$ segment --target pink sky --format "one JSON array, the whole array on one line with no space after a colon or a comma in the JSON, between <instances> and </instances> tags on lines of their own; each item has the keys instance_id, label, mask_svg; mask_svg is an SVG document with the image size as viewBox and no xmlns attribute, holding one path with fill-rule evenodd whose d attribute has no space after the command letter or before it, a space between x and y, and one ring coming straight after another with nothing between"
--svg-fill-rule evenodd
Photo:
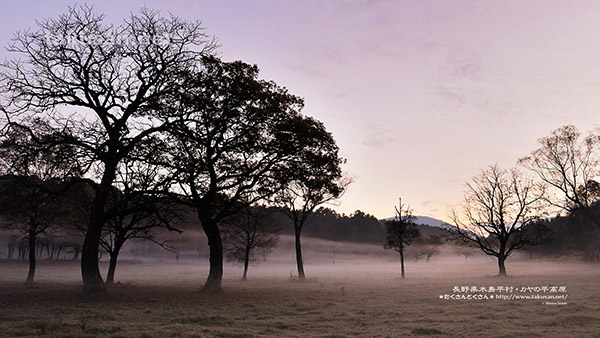
<instances>
[{"instance_id":1,"label":"pink sky","mask_svg":"<svg viewBox=\"0 0 600 338\"><path fill-rule=\"evenodd\" d=\"M537 139L564 124L574 124L584 131L597 126L600 103L600 1L246 1L157 1L103 1L96 4L96 9L116 21L143 5L189 19L202 19L209 33L218 37L222 45L220 53L225 60L239 59L260 65L262 78L274 80L306 100L305 113L323 121L336 138L343 154L348 160L345 170L357 179L336 209L348 214L359 208L380 218L391 216L398 197L410 204L415 213L445 219L450 205L460 202L465 181L489 164L497 163L506 167L514 166L517 159L535 148ZM54 17L65 10L70 1L38 2L34 0L4 3L0 16L0 42L5 45L14 31L33 26L35 18Z\"/></svg>"}]
</instances>

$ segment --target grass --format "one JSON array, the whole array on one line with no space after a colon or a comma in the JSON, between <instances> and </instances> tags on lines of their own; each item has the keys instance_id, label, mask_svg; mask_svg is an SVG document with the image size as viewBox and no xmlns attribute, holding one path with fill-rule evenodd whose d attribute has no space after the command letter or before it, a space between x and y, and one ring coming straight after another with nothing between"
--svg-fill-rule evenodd
<instances>
[{"instance_id":1,"label":"grass","mask_svg":"<svg viewBox=\"0 0 600 338\"><path fill-rule=\"evenodd\" d=\"M427 328L417 327L419 328L414 328L411 332L412 334L417 335L441 335L442 333L441 331L436 329L431 328Z\"/></svg>"},{"instance_id":2,"label":"grass","mask_svg":"<svg viewBox=\"0 0 600 338\"><path fill-rule=\"evenodd\" d=\"M0 331L2 336L93 337L395 337L403 336L452 337L600 337L600 267L596 265L568 264L540 260L511 262L508 267L511 275L507 280L494 277L494 265L492 261L446 262L440 261L429 263L407 264L407 280L398 279L396 262L363 264L307 265L307 271L317 282L301 283L289 281L289 266L257 267L248 281L240 282L237 269L223 279L225 293L217 295L199 293L206 267L202 265L156 263L138 264L121 263L117 272L122 283L110 287L108 297L93 301L81 297L77 262L40 262L38 282L31 286L21 283L27 268L25 263L0 261ZM504 285L566 285L569 296L566 305L545 305L539 300L439 300L439 294L448 293L457 285Z\"/></svg>"}]
</instances>

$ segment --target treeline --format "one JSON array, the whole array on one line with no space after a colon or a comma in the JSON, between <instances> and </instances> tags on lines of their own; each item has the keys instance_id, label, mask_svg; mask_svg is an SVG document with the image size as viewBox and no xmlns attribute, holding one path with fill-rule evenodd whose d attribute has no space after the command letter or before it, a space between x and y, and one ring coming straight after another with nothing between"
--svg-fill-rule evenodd
<instances>
[{"instance_id":1,"label":"treeline","mask_svg":"<svg viewBox=\"0 0 600 338\"><path fill-rule=\"evenodd\" d=\"M544 255L561 255L570 253L582 256L584 260L596 262L600 260L600 249L597 229L595 225L582 210L574 210L565 215L555 217L544 221L552 233L549 241L533 248L528 248L528 250ZM595 204L591 209L596 213L600 214L600 204Z\"/></svg>"},{"instance_id":2,"label":"treeline","mask_svg":"<svg viewBox=\"0 0 600 338\"><path fill-rule=\"evenodd\" d=\"M308 217L305 226L304 233L308 236L323 239L337 241L354 242L382 244L384 236L384 230L382 225L377 218L372 215L358 210L349 215L340 214L329 208L321 207ZM290 233L290 227L284 227L284 233ZM278 216L280 222L286 222L285 218Z\"/></svg>"}]
</instances>

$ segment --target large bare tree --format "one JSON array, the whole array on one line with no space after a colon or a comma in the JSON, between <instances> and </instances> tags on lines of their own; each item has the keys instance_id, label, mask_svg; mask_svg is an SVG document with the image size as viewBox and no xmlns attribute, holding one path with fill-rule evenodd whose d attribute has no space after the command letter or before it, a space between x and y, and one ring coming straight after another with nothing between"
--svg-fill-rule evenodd
<instances>
[{"instance_id":1,"label":"large bare tree","mask_svg":"<svg viewBox=\"0 0 600 338\"><path fill-rule=\"evenodd\" d=\"M539 148L533 151L530 155L520 159L519 163L536 174L549 189L550 193L547 200L550 204L571 214L578 213L585 222L580 222L585 235L587 257L593 260L600 260L600 216L598 212L598 202L600 202L600 184L598 180L600 176L600 141L596 130L584 135L573 125L567 125L553 131L551 135L538 139ZM591 225L588 234L585 228L587 224Z\"/></svg>"},{"instance_id":2,"label":"large bare tree","mask_svg":"<svg viewBox=\"0 0 600 338\"><path fill-rule=\"evenodd\" d=\"M103 227L106 221L105 209L119 165L136 148L151 142L156 133L163 131L168 122L163 114L154 105L164 94L180 84L180 74L199 68L201 56L212 53L216 47L215 41L207 36L200 22L188 22L173 16L166 17L145 8L138 14L133 14L120 25L106 24L103 16L86 6L74 6L58 18L37 21L37 29L17 32L8 48L16 57L3 63L0 78L2 85L2 110L5 114L5 127L28 126L36 116L42 117L55 131L55 137L51 143L39 141L45 147L64 143L74 147L77 159L82 165L82 172L97 183L92 186L96 189L90 212L90 219L82 250L81 267L85 294L103 294L106 289L98 268L98 250Z\"/></svg>"},{"instance_id":3,"label":"large bare tree","mask_svg":"<svg viewBox=\"0 0 600 338\"><path fill-rule=\"evenodd\" d=\"M595 180L600 176L600 145L597 134L591 133L584 136L574 125L567 125L553 131L549 136L538 139L540 147L527 156L520 159L519 164L535 173L550 189L547 201L553 205L569 212L580 208L596 226L600 228L600 217L594 212L593 207L600 199L598 191L598 184Z\"/></svg>"},{"instance_id":4,"label":"large bare tree","mask_svg":"<svg viewBox=\"0 0 600 338\"><path fill-rule=\"evenodd\" d=\"M542 186L525 177L516 169L507 170L499 168L496 164L484 169L468 183L467 181L462 213L453 209L451 217L454 223L451 232L455 238L474 243L486 254L497 258L500 277L506 275L505 260L515 251L526 245L533 245L540 244L547 239L548 232L545 226L539 221L544 212L544 197L545 191Z\"/></svg>"}]
</instances>

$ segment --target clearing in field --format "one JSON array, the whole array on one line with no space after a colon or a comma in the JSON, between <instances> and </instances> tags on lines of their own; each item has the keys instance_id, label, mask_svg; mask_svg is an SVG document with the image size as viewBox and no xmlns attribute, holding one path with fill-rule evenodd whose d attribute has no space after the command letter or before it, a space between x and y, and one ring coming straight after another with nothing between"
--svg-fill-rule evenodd
<instances>
[{"instance_id":1,"label":"clearing in field","mask_svg":"<svg viewBox=\"0 0 600 338\"><path fill-rule=\"evenodd\" d=\"M509 278L496 278L497 268L493 260L475 256L468 260L440 257L428 263L411 261L407 263L407 280L400 280L399 262L379 258L370 260L353 255L337 256L336 263L320 261L307 264L308 282L300 283L289 277L294 271L293 259L286 262L280 257L250 269L248 281L241 281L241 268L227 267L224 282L224 294L204 294L199 291L209 268L204 262L120 262L117 284L111 287L106 298L93 301L82 298L79 263L41 261L36 284L26 287L22 282L27 270L27 264L10 261L0 261L0 330L3 336L25 336L42 335L68 337L189 337L387 337L414 336L449 337L600 337L600 270L598 265L540 259L511 261L508 265ZM529 295L533 298L551 295L564 297L556 300L532 299L515 299Z\"/></svg>"}]
</instances>

